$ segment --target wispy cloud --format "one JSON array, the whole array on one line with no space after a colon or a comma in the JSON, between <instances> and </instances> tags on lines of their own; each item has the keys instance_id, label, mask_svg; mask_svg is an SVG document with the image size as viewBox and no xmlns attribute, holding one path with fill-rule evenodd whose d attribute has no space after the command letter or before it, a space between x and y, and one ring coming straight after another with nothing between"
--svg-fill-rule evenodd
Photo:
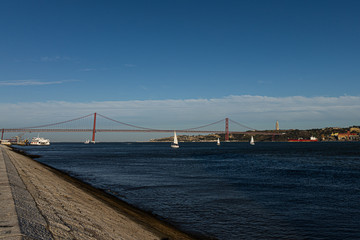
<instances>
[{"instance_id":1,"label":"wispy cloud","mask_svg":"<svg viewBox=\"0 0 360 240\"><path fill-rule=\"evenodd\" d=\"M72 60L68 57L62 56L44 56L40 58L40 61L43 62L56 62L64 61L68 61Z\"/></svg>"},{"instance_id":2,"label":"wispy cloud","mask_svg":"<svg viewBox=\"0 0 360 240\"><path fill-rule=\"evenodd\" d=\"M84 68L79 70L79 71L86 72L95 71L98 69L92 68Z\"/></svg>"},{"instance_id":3,"label":"wispy cloud","mask_svg":"<svg viewBox=\"0 0 360 240\"><path fill-rule=\"evenodd\" d=\"M77 81L79 80L69 80L51 81L43 81L32 79L28 79L30 80L20 80L4 81L0 81L0 86L32 86L49 85L62 84L68 82Z\"/></svg>"},{"instance_id":4,"label":"wispy cloud","mask_svg":"<svg viewBox=\"0 0 360 240\"><path fill-rule=\"evenodd\" d=\"M257 84L261 85L268 84L272 84L270 83L272 82L263 80L259 80L258 79Z\"/></svg>"},{"instance_id":5,"label":"wispy cloud","mask_svg":"<svg viewBox=\"0 0 360 240\"><path fill-rule=\"evenodd\" d=\"M136 67L136 65L132 64L124 64L125 67L129 68Z\"/></svg>"},{"instance_id":6,"label":"wispy cloud","mask_svg":"<svg viewBox=\"0 0 360 240\"><path fill-rule=\"evenodd\" d=\"M213 122L227 117L256 129L274 129L276 120L280 121L280 126L285 129L294 128L314 128L330 126L341 126L360 125L360 97L356 96L324 97L304 97L300 96L284 97L276 97L244 95L240 96L230 96L222 98L206 99L161 100L125 101L109 101L80 103L76 102L37 102L10 104L4 103L0 104L0 111L2 115L2 121L8 120L10 124L15 124L13 119L33 119L35 123L40 121L43 123L60 121L87 114L97 112L115 119L133 124L152 128L177 129L193 127ZM33 125L30 121L20 125Z\"/></svg>"}]
</instances>

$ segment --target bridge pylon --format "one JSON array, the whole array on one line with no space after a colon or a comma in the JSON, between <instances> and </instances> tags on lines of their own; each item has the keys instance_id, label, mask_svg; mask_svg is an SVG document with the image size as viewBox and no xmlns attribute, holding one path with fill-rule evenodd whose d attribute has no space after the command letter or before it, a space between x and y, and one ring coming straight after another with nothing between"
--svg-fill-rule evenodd
<instances>
[{"instance_id":1,"label":"bridge pylon","mask_svg":"<svg viewBox=\"0 0 360 240\"><path fill-rule=\"evenodd\" d=\"M225 118L225 141L229 141L229 118Z\"/></svg>"},{"instance_id":2,"label":"bridge pylon","mask_svg":"<svg viewBox=\"0 0 360 240\"><path fill-rule=\"evenodd\" d=\"M95 111L94 116L93 131L92 138L92 142L95 143L95 139L96 127L96 113Z\"/></svg>"}]
</instances>

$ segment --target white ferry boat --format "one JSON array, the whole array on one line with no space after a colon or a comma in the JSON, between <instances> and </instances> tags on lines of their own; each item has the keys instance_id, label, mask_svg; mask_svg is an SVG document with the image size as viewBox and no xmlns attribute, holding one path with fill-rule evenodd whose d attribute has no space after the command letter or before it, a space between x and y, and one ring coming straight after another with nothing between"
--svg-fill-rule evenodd
<instances>
[{"instance_id":1,"label":"white ferry boat","mask_svg":"<svg viewBox=\"0 0 360 240\"><path fill-rule=\"evenodd\" d=\"M30 145L35 145L39 146L44 145L50 145L50 141L49 139L45 139L41 137L37 136L39 137L33 137L31 143L30 141Z\"/></svg>"},{"instance_id":2,"label":"white ferry boat","mask_svg":"<svg viewBox=\"0 0 360 240\"><path fill-rule=\"evenodd\" d=\"M10 146L11 144L12 143L8 140L0 140L0 144Z\"/></svg>"}]
</instances>

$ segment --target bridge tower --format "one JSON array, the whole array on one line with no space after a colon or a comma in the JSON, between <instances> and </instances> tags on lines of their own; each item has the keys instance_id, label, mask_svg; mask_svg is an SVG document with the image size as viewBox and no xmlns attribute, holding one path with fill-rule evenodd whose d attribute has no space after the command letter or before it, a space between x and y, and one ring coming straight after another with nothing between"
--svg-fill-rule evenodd
<instances>
[{"instance_id":1,"label":"bridge tower","mask_svg":"<svg viewBox=\"0 0 360 240\"><path fill-rule=\"evenodd\" d=\"M4 131L4 127L2 130L1 140L3 140Z\"/></svg>"},{"instance_id":2,"label":"bridge tower","mask_svg":"<svg viewBox=\"0 0 360 240\"><path fill-rule=\"evenodd\" d=\"M95 143L95 139L96 127L96 113L95 111L94 116L93 131L92 138L92 142Z\"/></svg>"},{"instance_id":3,"label":"bridge tower","mask_svg":"<svg viewBox=\"0 0 360 240\"><path fill-rule=\"evenodd\" d=\"M229 141L229 120L227 117L225 120L225 141Z\"/></svg>"}]
</instances>

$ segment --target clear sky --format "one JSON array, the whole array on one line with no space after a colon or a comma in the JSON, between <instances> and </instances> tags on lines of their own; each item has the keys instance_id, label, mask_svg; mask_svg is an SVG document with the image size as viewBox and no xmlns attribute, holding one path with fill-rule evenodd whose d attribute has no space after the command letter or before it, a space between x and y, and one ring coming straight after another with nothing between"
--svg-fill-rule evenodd
<instances>
[{"instance_id":1,"label":"clear sky","mask_svg":"<svg viewBox=\"0 0 360 240\"><path fill-rule=\"evenodd\" d=\"M14 127L60 121L94 112L104 113L115 119L149 127L169 126L170 121L176 128L182 128L181 123L193 121L195 126L213 122L228 117L258 129L273 129L277 119L283 128L311 128L327 126L360 125L360 78L360 0L335 0L255 0L243 1L150 0L109 1L71 0L48 1L6 0L0 3L0 127Z\"/></svg>"}]
</instances>

